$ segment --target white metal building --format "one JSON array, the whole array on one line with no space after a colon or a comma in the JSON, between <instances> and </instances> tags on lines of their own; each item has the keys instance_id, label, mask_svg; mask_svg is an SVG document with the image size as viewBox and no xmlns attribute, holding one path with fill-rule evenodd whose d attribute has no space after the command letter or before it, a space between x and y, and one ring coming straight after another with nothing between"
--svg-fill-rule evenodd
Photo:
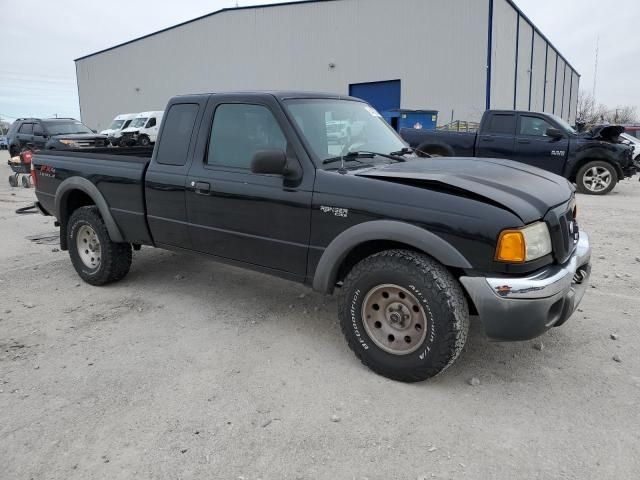
<instances>
[{"instance_id":1,"label":"white metal building","mask_svg":"<svg viewBox=\"0 0 640 480\"><path fill-rule=\"evenodd\" d=\"M172 95L235 90L316 90L363 96L379 109L424 109L440 111L439 125L454 120L478 121L485 108L518 109L550 112L574 122L576 111L579 74L511 0L314 0L301 2L225 9L75 60L82 120L93 128L104 129L116 114L133 111L161 110Z\"/></svg>"}]
</instances>

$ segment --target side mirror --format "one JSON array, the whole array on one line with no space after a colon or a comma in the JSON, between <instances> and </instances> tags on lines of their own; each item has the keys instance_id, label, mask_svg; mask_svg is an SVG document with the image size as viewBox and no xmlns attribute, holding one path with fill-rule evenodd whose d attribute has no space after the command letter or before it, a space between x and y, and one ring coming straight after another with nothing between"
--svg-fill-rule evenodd
<instances>
[{"instance_id":1,"label":"side mirror","mask_svg":"<svg viewBox=\"0 0 640 480\"><path fill-rule=\"evenodd\" d=\"M564 137L564 135L562 131L556 128L548 128L546 131L546 135L551 138L556 139L556 140Z\"/></svg>"},{"instance_id":2,"label":"side mirror","mask_svg":"<svg viewBox=\"0 0 640 480\"><path fill-rule=\"evenodd\" d=\"M95 135L97 132L97 130L93 129L92 130L92 131Z\"/></svg>"},{"instance_id":3,"label":"side mirror","mask_svg":"<svg viewBox=\"0 0 640 480\"><path fill-rule=\"evenodd\" d=\"M251 163L251 172L258 174L265 174L284 175L287 171L287 158L285 152L281 150L260 150L255 153Z\"/></svg>"}]
</instances>

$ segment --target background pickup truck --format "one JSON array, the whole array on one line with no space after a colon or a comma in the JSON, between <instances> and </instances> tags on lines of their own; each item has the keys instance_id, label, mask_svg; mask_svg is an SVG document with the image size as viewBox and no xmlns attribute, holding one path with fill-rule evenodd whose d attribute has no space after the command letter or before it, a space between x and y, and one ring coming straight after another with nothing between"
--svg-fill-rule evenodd
<instances>
[{"instance_id":1,"label":"background pickup truck","mask_svg":"<svg viewBox=\"0 0 640 480\"><path fill-rule=\"evenodd\" d=\"M123 279L132 264L132 251L143 245L198 253L217 260L302 282L325 294L339 290L339 317L346 341L361 361L378 373L400 381L419 381L440 373L458 357L466 341L470 313L479 316L489 337L502 340L527 340L567 321L584 295L590 270L590 249L587 234L578 230L573 187L563 177L507 160L483 159L419 159L371 106L354 98L294 92L193 95L177 97L169 101L155 149L131 149L36 153L31 164L40 211L57 216L62 249L68 250L74 268L87 283L101 285ZM350 136L331 135L336 122L352 127Z\"/></svg>"},{"instance_id":2,"label":"background pickup truck","mask_svg":"<svg viewBox=\"0 0 640 480\"><path fill-rule=\"evenodd\" d=\"M461 156L511 159L541 168L565 177L576 184L581 193L600 195L609 193L618 181L635 174L638 169L632 158L632 149L618 141L618 135L624 131L624 127L612 126L583 133L576 132L570 125L560 118L550 114L519 111L488 110L483 115L478 133L474 133L408 129L402 129L401 136L413 147L427 154L441 156Z\"/></svg>"}]
</instances>

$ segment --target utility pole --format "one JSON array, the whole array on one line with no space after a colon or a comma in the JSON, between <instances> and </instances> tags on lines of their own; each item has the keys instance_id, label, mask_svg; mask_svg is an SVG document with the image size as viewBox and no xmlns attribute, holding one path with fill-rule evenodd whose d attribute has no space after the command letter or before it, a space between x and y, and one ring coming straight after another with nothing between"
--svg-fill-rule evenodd
<instances>
[{"instance_id":1,"label":"utility pole","mask_svg":"<svg viewBox=\"0 0 640 480\"><path fill-rule=\"evenodd\" d=\"M595 55L594 75L593 88L592 95L595 102L596 94L597 79L598 69L599 46L599 34L597 37Z\"/></svg>"}]
</instances>

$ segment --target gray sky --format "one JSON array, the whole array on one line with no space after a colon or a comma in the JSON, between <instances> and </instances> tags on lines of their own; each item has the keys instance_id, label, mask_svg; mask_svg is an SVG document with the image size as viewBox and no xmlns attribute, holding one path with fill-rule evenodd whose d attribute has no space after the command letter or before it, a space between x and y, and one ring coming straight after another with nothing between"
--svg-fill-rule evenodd
<instances>
[{"instance_id":1,"label":"gray sky","mask_svg":"<svg viewBox=\"0 0 640 480\"><path fill-rule=\"evenodd\" d=\"M235 0L113 0L107 3L82 0L0 0L1 10L12 14L3 21L2 32L5 41L4 60L0 65L0 118L11 120L18 116L68 116L79 117L75 70L73 59L210 12L235 5ZM627 105L640 106L640 89L638 85L640 74L638 24L640 17L640 2L636 0L619 0L612 8L600 0L515 0L521 8L581 74L581 88L592 91L596 38L600 35L600 55L596 99L613 107ZM240 6L278 2L278 0L239 0Z\"/></svg>"}]
</instances>

